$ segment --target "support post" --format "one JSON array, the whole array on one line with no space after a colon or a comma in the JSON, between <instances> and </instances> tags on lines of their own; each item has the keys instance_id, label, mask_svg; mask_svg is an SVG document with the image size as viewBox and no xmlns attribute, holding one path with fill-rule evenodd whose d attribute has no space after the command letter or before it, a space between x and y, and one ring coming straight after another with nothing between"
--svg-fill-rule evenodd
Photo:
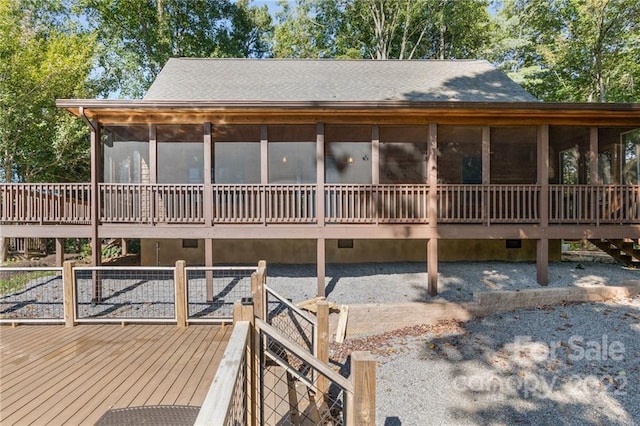
<instances>
[{"instance_id":1,"label":"support post","mask_svg":"<svg viewBox=\"0 0 640 426\"><path fill-rule=\"evenodd\" d=\"M204 133L203 140L204 144L203 177L204 190L203 199L204 214L205 226L211 226L213 222L213 210L212 175L212 166L211 162L213 149L212 144L212 126L210 122L206 122L204 125Z\"/></svg>"},{"instance_id":2,"label":"support post","mask_svg":"<svg viewBox=\"0 0 640 426\"><path fill-rule=\"evenodd\" d=\"M437 160L437 154L438 150L437 145L437 125L433 123L429 124L428 147L427 172L427 183L429 187L428 198L428 222L430 227L437 227L437 183L438 179Z\"/></svg>"},{"instance_id":3,"label":"support post","mask_svg":"<svg viewBox=\"0 0 640 426\"><path fill-rule=\"evenodd\" d=\"M213 288L213 272L214 271L210 270L205 271L206 299L207 302L210 303L214 301ZM205 267L213 267L213 239L209 238L205 238L204 242L205 262Z\"/></svg>"},{"instance_id":4,"label":"support post","mask_svg":"<svg viewBox=\"0 0 640 426\"><path fill-rule=\"evenodd\" d=\"M247 382L247 424L251 426L255 426L259 411L256 398L258 394L257 387L260 381L256 381L255 366L255 344L256 334L254 316L254 304L252 299L250 303L244 303L240 301L236 301L233 306L233 323L235 324L240 321L246 321L250 323L250 328L247 346L246 367L247 374L246 378Z\"/></svg>"},{"instance_id":5,"label":"support post","mask_svg":"<svg viewBox=\"0 0 640 426\"><path fill-rule=\"evenodd\" d=\"M175 271L174 275L175 283L175 305L176 319L178 327L183 328L187 328L187 321L188 313L186 297L186 270L185 272L186 262L183 260L177 260L175 266Z\"/></svg>"},{"instance_id":6,"label":"support post","mask_svg":"<svg viewBox=\"0 0 640 426\"><path fill-rule=\"evenodd\" d=\"M73 268L75 267L75 262L71 261L66 261L63 265L63 303L65 327L75 327L75 280Z\"/></svg>"},{"instance_id":7,"label":"support post","mask_svg":"<svg viewBox=\"0 0 640 426\"><path fill-rule=\"evenodd\" d=\"M428 239L427 242L427 266L428 294L431 296L436 296L438 292L438 239Z\"/></svg>"},{"instance_id":8,"label":"support post","mask_svg":"<svg viewBox=\"0 0 640 426\"><path fill-rule=\"evenodd\" d=\"M599 177L598 170L599 166L598 143L598 128L593 126L590 130L589 160L590 185L597 185L601 184Z\"/></svg>"},{"instance_id":9,"label":"support post","mask_svg":"<svg viewBox=\"0 0 640 426\"><path fill-rule=\"evenodd\" d=\"M325 274L326 276L325 267L326 257L325 242L325 238L317 238L317 262L316 260L317 267L317 297L325 297Z\"/></svg>"},{"instance_id":10,"label":"support post","mask_svg":"<svg viewBox=\"0 0 640 426\"><path fill-rule=\"evenodd\" d=\"M92 266L101 266L101 241L99 237L99 220L100 204L99 183L101 159L101 127L99 123L95 123L91 128L91 225L91 234ZM100 302L102 299L102 278L96 271L92 271L92 302Z\"/></svg>"},{"instance_id":11,"label":"support post","mask_svg":"<svg viewBox=\"0 0 640 426\"><path fill-rule=\"evenodd\" d=\"M490 175L490 127L486 126L482 128L482 146L481 148L482 152L481 156L482 162L482 183L484 186L483 190L482 211L483 218L487 225L490 225L491 221L490 199L489 195Z\"/></svg>"},{"instance_id":12,"label":"support post","mask_svg":"<svg viewBox=\"0 0 640 426\"><path fill-rule=\"evenodd\" d=\"M55 240L56 254L56 266L58 267L62 267L64 263L65 239L63 238L56 238Z\"/></svg>"},{"instance_id":13,"label":"support post","mask_svg":"<svg viewBox=\"0 0 640 426\"><path fill-rule=\"evenodd\" d=\"M316 358L325 364L329 364L329 303L325 300L317 301L317 337ZM320 405L324 400L323 396L329 390L329 380L323 375L319 373L316 385L319 391L317 401Z\"/></svg>"},{"instance_id":14,"label":"support post","mask_svg":"<svg viewBox=\"0 0 640 426\"><path fill-rule=\"evenodd\" d=\"M549 223L549 125L539 125L537 133L537 140L538 151L537 153L538 183L540 186L539 209L539 219L541 228L547 231ZM548 260L549 242L547 238L536 240L536 268L537 282L541 285L548 285Z\"/></svg>"},{"instance_id":15,"label":"support post","mask_svg":"<svg viewBox=\"0 0 640 426\"><path fill-rule=\"evenodd\" d=\"M325 150L324 123L317 123L316 128L316 187L316 215L318 227L324 227L325 223L325 200L324 196L325 172L325 163L324 165Z\"/></svg>"},{"instance_id":16,"label":"support post","mask_svg":"<svg viewBox=\"0 0 640 426\"><path fill-rule=\"evenodd\" d=\"M351 354L351 380L354 386L353 405L353 410L347 423L350 425L367 426L371 426L375 425L376 395L376 362L372 355L368 352L356 351Z\"/></svg>"},{"instance_id":17,"label":"support post","mask_svg":"<svg viewBox=\"0 0 640 426\"><path fill-rule=\"evenodd\" d=\"M548 266L549 258L548 254L549 250L549 239L540 239L536 241L536 261L537 281L539 285L545 286L549 284L548 275Z\"/></svg>"}]
</instances>

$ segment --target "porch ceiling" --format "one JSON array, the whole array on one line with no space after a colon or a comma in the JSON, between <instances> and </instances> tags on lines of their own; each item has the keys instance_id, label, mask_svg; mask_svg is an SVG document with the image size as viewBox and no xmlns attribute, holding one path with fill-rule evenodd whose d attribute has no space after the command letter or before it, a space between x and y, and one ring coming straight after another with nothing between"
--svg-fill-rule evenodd
<instances>
[{"instance_id":1,"label":"porch ceiling","mask_svg":"<svg viewBox=\"0 0 640 426\"><path fill-rule=\"evenodd\" d=\"M218 124L261 124L272 123L295 124L310 124L318 122L372 124L425 124L429 123L487 125L536 125L540 124L606 126L640 126L640 104L598 104L519 102L450 102L375 101L365 102L334 101L318 102L283 101L277 102L243 101L173 101L60 99L56 102L57 106L65 109L78 117L82 108L89 119L105 124L131 123L184 124L196 124L206 122Z\"/></svg>"}]
</instances>

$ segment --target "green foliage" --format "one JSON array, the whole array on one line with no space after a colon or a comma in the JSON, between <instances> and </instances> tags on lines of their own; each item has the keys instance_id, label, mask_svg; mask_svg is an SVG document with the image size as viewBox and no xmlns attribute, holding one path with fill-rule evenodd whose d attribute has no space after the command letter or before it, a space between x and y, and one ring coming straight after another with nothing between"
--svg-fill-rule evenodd
<instances>
[{"instance_id":1,"label":"green foliage","mask_svg":"<svg viewBox=\"0 0 640 426\"><path fill-rule=\"evenodd\" d=\"M266 6L259 8L250 7L247 0L232 3L228 0L79 0L81 8L90 19L90 25L96 32L99 42L98 70L103 84L102 88L105 95L116 93L123 97L141 97L170 57L263 57L268 51L268 36L271 29L271 21Z\"/></svg>"},{"instance_id":2,"label":"green foliage","mask_svg":"<svg viewBox=\"0 0 640 426\"><path fill-rule=\"evenodd\" d=\"M54 106L57 98L85 97L90 94L87 84L92 65L94 38L89 34L68 32L62 27L56 28L53 24L55 13L46 21L46 14L37 14L40 9L50 4L53 9L58 2L20 2L16 0L0 0L0 180L35 182L42 181L61 182L87 179L88 171L88 147L85 125Z\"/></svg>"},{"instance_id":3,"label":"green foliage","mask_svg":"<svg viewBox=\"0 0 640 426\"><path fill-rule=\"evenodd\" d=\"M0 278L0 296L11 294L24 289L27 283L36 279L55 275L55 272L41 271L36 272L19 273L8 273Z\"/></svg>"},{"instance_id":4,"label":"green foliage","mask_svg":"<svg viewBox=\"0 0 640 426\"><path fill-rule=\"evenodd\" d=\"M496 27L488 12L489 2L484 0L384 0L379 1L363 0L299 0L293 8L287 1L281 0L279 4L283 10L278 14L274 38L274 55L278 57L321 57L395 59L431 59L482 58L492 39L492 34Z\"/></svg>"},{"instance_id":5,"label":"green foliage","mask_svg":"<svg viewBox=\"0 0 640 426\"><path fill-rule=\"evenodd\" d=\"M637 102L640 98L640 5L636 0L508 0L500 11L499 18L502 36L497 39L493 49L493 59L517 81L535 95L547 101L607 102Z\"/></svg>"}]
</instances>

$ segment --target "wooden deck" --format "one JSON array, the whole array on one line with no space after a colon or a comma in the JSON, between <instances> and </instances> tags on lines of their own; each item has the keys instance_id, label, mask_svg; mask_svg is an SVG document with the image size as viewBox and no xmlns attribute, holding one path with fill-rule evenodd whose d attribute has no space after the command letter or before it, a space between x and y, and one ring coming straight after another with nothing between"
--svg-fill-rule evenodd
<instances>
[{"instance_id":1,"label":"wooden deck","mask_svg":"<svg viewBox=\"0 0 640 426\"><path fill-rule=\"evenodd\" d=\"M232 330L231 326L193 325L183 330L173 325L83 325L72 328L51 325L41 326L30 325L14 328L0 326L0 425L25 425L94 424L101 415L110 408L149 405L201 405L214 377Z\"/></svg>"}]
</instances>

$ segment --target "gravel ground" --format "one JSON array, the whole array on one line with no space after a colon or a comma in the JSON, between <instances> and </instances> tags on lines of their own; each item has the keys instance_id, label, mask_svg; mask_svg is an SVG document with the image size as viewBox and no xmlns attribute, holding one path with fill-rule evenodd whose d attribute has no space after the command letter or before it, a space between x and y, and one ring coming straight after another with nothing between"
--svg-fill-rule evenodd
<instances>
[{"instance_id":1,"label":"gravel ground","mask_svg":"<svg viewBox=\"0 0 640 426\"><path fill-rule=\"evenodd\" d=\"M380 335L349 339L342 345L332 344L331 358L341 364L352 350L369 350L377 356L377 424L386 426L407 425L501 425L522 424L605 425L640 425L640 318L640 296L633 299L606 303L574 304L494 315L464 323L449 322L432 326L417 326ZM328 299L340 303L384 303L441 300L456 302L472 301L474 292L496 289L512 290L538 287L534 263L483 262L479 263L440 263L439 268L439 294L435 299L426 295L424 264L409 263L385 264L328 265L326 280ZM550 287L617 285L628 279L640 279L640 271L624 269L617 264L573 261L552 263L549 268ZM315 297L316 285L313 266L270 265L268 284L281 294L297 302Z\"/></svg>"},{"instance_id":2,"label":"gravel ground","mask_svg":"<svg viewBox=\"0 0 640 426\"><path fill-rule=\"evenodd\" d=\"M426 268L424 263L406 263L389 263L335 264L327 265L325 283L328 300L343 304L419 302L428 301L445 301L458 302L473 301L473 292L488 291L494 289L511 290L540 287L536 282L535 263L488 262L440 262L439 267L439 295L433 299L426 292ZM579 286L584 287L621 284L624 280L640 279L640 270L623 269L619 264L592 262L558 262L549 264L549 287ZM268 265L268 285L284 296L298 302L312 298L316 295L317 287L314 265Z\"/></svg>"},{"instance_id":3,"label":"gravel ground","mask_svg":"<svg viewBox=\"0 0 640 426\"><path fill-rule=\"evenodd\" d=\"M640 296L633 299L605 303L575 304L498 314L462 323L450 322L429 326L417 326L380 335L349 339L342 345L332 345L331 358L342 363L351 350L371 350L378 359L377 382L377 423L384 426L407 425L455 424L505 425L512 424L640 424L640 306ZM535 282L535 265L527 263L484 262L480 263L441 263L439 268L440 294L432 299L425 292L426 275L423 263L328 265L326 282L328 299L340 303L391 303L440 300L460 302L473 300L473 292L506 289L540 288ZM628 279L640 279L640 271L623 269L619 265L575 261L549 264L550 287L616 285ZM268 284L280 294L297 302L315 297L316 292L315 266L311 265L269 265ZM0 298L1 316L10 317L24 309L37 311L48 304L61 308L60 290L43 293L44 286L54 290L60 285L58 276L42 278L18 294ZM140 298L141 306L154 312L172 298L172 286L157 285L153 291L138 295L152 280L141 285L124 280L109 290L110 314L131 308L131 301ZM221 292L228 295L244 285L233 280L225 282ZM193 300L203 298L203 286L194 286ZM86 304L89 316L106 307ZM154 294L158 303L148 303L150 293Z\"/></svg>"},{"instance_id":4,"label":"gravel ground","mask_svg":"<svg viewBox=\"0 0 640 426\"><path fill-rule=\"evenodd\" d=\"M573 304L534 310L524 310L491 316L420 333L397 331L384 338L378 337L373 349L378 359L377 380L377 424L388 426L403 425L509 425L513 424L594 425L640 425L640 298L605 303ZM351 349L367 348L364 338L359 344L351 344Z\"/></svg>"}]
</instances>

